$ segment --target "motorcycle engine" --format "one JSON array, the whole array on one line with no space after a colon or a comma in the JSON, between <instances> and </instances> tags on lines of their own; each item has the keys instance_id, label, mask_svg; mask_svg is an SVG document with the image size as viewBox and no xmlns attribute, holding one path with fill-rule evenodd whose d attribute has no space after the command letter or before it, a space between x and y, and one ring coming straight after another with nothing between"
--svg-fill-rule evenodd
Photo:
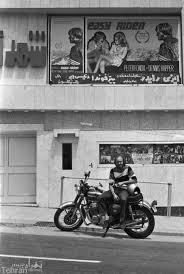
<instances>
[{"instance_id":1,"label":"motorcycle engine","mask_svg":"<svg viewBox=\"0 0 184 274\"><path fill-rule=\"evenodd\" d=\"M91 216L99 214L98 204L95 202L91 202L89 207L89 211L91 215Z\"/></svg>"},{"instance_id":2,"label":"motorcycle engine","mask_svg":"<svg viewBox=\"0 0 184 274\"><path fill-rule=\"evenodd\" d=\"M98 204L95 202L91 202L90 206L89 207L89 211L91 219L91 220L94 224L98 224L100 221L100 217L99 213Z\"/></svg>"}]
</instances>

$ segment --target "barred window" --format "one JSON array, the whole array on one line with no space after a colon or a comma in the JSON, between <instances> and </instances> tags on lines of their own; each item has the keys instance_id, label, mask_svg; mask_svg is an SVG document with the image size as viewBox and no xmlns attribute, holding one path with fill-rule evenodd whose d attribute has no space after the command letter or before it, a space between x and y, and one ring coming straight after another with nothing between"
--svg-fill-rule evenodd
<instances>
[{"instance_id":1,"label":"barred window","mask_svg":"<svg viewBox=\"0 0 184 274\"><path fill-rule=\"evenodd\" d=\"M62 166L63 170L71 170L72 168L72 143L63 143L62 150Z\"/></svg>"}]
</instances>

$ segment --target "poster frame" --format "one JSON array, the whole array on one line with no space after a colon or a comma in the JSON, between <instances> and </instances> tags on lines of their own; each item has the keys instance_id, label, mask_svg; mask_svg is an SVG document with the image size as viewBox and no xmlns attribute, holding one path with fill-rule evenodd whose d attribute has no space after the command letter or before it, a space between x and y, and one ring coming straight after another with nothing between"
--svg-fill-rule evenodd
<instances>
[{"instance_id":1,"label":"poster frame","mask_svg":"<svg viewBox=\"0 0 184 274\"><path fill-rule=\"evenodd\" d=\"M71 17L69 18L76 17L83 18L84 20L84 36L83 34L84 40L84 49L86 49L87 39L87 20L89 19L96 18L94 19L102 18L119 19L117 18L136 19L134 18L149 19L157 18L164 19L176 19L178 22L178 37L179 67L179 73L181 82L176 84L175 82L173 85L182 85L183 83L183 76L182 55L182 35L181 16L177 15L157 14L158 15L152 14L146 15L146 14L142 16L131 14L125 15L127 14L120 14L122 15L116 14L117 15L109 14L106 15L102 14L95 15L91 14L87 15L81 14L75 14L77 15L69 14L65 15L59 14L48 14L47 18L48 26L47 28L48 32L48 73L47 82L52 85L61 86L69 86L69 85L69 84L63 83L61 84L52 82L51 69L51 21L53 17ZM113 86L163 86L167 86L169 85L164 83L158 84L141 84L137 83L135 84L114 84ZM77 86L77 85L82 86L104 86L107 84L93 83L79 83L77 84L71 84L70 85ZM85 73L87 66L87 50L84 50L83 60L84 68L84 73Z\"/></svg>"},{"instance_id":2,"label":"poster frame","mask_svg":"<svg viewBox=\"0 0 184 274\"><path fill-rule=\"evenodd\" d=\"M110 163L106 164L101 164L100 161L100 145L156 145L154 144L163 145L176 145L183 144L184 146L184 139L182 143L182 141L160 141L136 141L138 142L132 141L122 141L124 142L118 141L97 141L96 144L96 148L98 152L98 156L97 165L98 168L111 168L115 166L113 163L111 165ZM163 164L157 163L145 164L139 163L136 163L132 164L127 164L134 167L144 166L149 167L159 167L170 166L174 167L175 166L179 167L184 166L184 163L161 163Z\"/></svg>"}]
</instances>

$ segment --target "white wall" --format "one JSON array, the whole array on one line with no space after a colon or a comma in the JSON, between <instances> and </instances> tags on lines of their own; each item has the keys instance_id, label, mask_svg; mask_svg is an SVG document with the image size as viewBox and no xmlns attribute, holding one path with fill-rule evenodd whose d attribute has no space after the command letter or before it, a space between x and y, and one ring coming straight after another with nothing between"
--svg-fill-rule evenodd
<instances>
[{"instance_id":1,"label":"white wall","mask_svg":"<svg viewBox=\"0 0 184 274\"><path fill-rule=\"evenodd\" d=\"M16 79L15 76L0 80L0 108L2 110L14 109L15 110L25 110L23 109L32 110L74 110L78 111L91 110L112 110L116 111L127 110L166 110L184 110L184 90L183 85L163 86L109 86L98 86L94 87L83 85L85 86L51 86L42 83L47 81L41 78L36 80L28 77L24 80ZM1 84L3 81L7 81L7 85ZM18 85L19 81L22 81L22 85Z\"/></svg>"},{"instance_id":2,"label":"white wall","mask_svg":"<svg viewBox=\"0 0 184 274\"><path fill-rule=\"evenodd\" d=\"M125 8L129 7L134 8L152 8L156 7L173 8L178 7L178 8L182 6L182 0L161 0L163 1L155 0L146 0L142 1L128 0L116 0L112 1L106 0L72 0L68 1L52 0L39 0L41 1L33 0L26 1L18 0L1 0L0 5L0 9L12 8L13 9L17 8L22 9L34 8L41 9L54 9L56 12L56 9L63 8L105 8L105 7L109 8L109 7L113 8L117 7L121 8Z\"/></svg>"},{"instance_id":3,"label":"white wall","mask_svg":"<svg viewBox=\"0 0 184 274\"><path fill-rule=\"evenodd\" d=\"M78 177L83 177L83 172L87 169L89 164L92 162L94 166L91 175L92 178L101 178L107 179L109 175L109 171L112 166L101 166L98 164L99 156L98 147L99 143L108 142L110 143L115 142L119 143L130 142L134 143L137 142L180 142L180 143L184 142L184 131L166 131L160 131L112 131L80 131L76 153L76 157L74 160L74 167L72 173L64 173L61 169L61 155L56 150L57 138L52 137L52 142L50 138L49 144L53 144L48 146L45 142L45 146L50 149L48 161L49 175L49 207L58 207L60 200L60 180L61 176ZM151 184L144 185L140 184L146 199L150 202L154 199L158 199L158 206L167 206L167 185L159 185L160 182L172 183L172 206L183 206L184 186L184 165L180 164L170 165L163 164L161 165L131 165L136 174L139 181L152 182L156 183L156 185L149 185ZM74 189L74 184L79 180L69 180L65 179L62 197L63 201L73 200L75 194ZM40 190L46 186L43 178L42 181L37 183L40 184ZM42 175L47 181L48 173L43 171ZM46 197L40 196L40 206ZM99 181L93 182L94 184L98 184Z\"/></svg>"},{"instance_id":4,"label":"white wall","mask_svg":"<svg viewBox=\"0 0 184 274\"><path fill-rule=\"evenodd\" d=\"M45 35L45 42L38 41L40 42L38 44L34 39L31 43L29 40L29 32L31 29L35 35L36 30L40 31L45 31L45 34L47 34L47 15L25 14L20 13L16 14L10 14L4 13L0 15L0 30L3 30L4 38L3 37L4 55L3 59L5 64L5 55L6 51L11 51L11 46L12 40L15 40L16 46L18 42L19 43L27 43L28 47L33 46L47 46L47 35ZM19 68L16 66L11 68L4 65L0 68L0 85L13 86L11 90L14 92L14 86L21 85L36 85L38 86L46 84L46 76L47 66L44 68L33 68L29 65L25 68ZM0 88L1 92L4 88Z\"/></svg>"}]
</instances>

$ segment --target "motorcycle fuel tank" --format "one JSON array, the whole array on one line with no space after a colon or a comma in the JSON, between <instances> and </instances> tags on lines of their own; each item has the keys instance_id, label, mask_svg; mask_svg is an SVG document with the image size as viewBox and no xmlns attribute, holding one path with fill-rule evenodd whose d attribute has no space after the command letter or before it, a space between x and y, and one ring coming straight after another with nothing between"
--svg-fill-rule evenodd
<instances>
[{"instance_id":1,"label":"motorcycle fuel tank","mask_svg":"<svg viewBox=\"0 0 184 274\"><path fill-rule=\"evenodd\" d=\"M99 196L100 195L102 194L95 191L88 191L87 198L88 196L88 201L97 201L97 200Z\"/></svg>"},{"instance_id":2,"label":"motorcycle fuel tank","mask_svg":"<svg viewBox=\"0 0 184 274\"><path fill-rule=\"evenodd\" d=\"M99 192L95 190L89 190L88 193L88 197L97 197L101 195L102 193Z\"/></svg>"}]
</instances>

